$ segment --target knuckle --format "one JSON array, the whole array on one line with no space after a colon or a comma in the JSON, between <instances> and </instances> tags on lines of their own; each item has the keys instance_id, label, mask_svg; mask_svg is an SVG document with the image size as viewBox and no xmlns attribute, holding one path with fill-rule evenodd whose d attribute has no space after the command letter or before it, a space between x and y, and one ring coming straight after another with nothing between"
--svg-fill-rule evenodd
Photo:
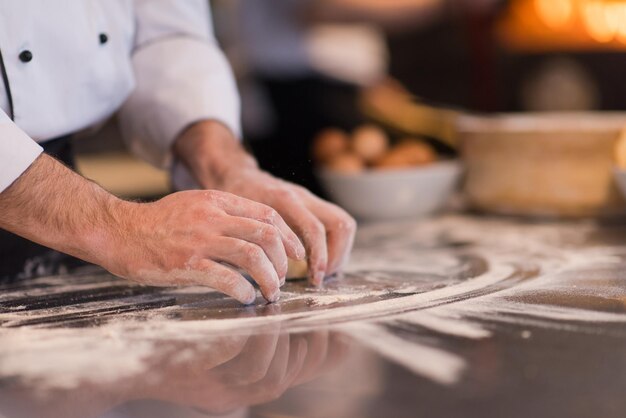
<instances>
[{"instance_id":1,"label":"knuckle","mask_svg":"<svg viewBox=\"0 0 626 418\"><path fill-rule=\"evenodd\" d=\"M260 232L260 238L261 242L265 245L271 245L275 244L280 241L280 235L278 229L274 226L264 226Z\"/></svg>"},{"instance_id":2,"label":"knuckle","mask_svg":"<svg viewBox=\"0 0 626 418\"><path fill-rule=\"evenodd\" d=\"M262 215L264 220L272 224L276 223L280 217L280 216L277 211L270 207L266 207L263 214Z\"/></svg>"},{"instance_id":3,"label":"knuckle","mask_svg":"<svg viewBox=\"0 0 626 418\"><path fill-rule=\"evenodd\" d=\"M312 193L306 188L300 185L294 184L290 184L290 190L294 196L303 196L307 197L312 195Z\"/></svg>"},{"instance_id":4,"label":"knuckle","mask_svg":"<svg viewBox=\"0 0 626 418\"><path fill-rule=\"evenodd\" d=\"M261 262L265 256L263 250L259 247L253 244L246 244L245 246L244 253L247 260L252 263L256 264Z\"/></svg>"},{"instance_id":5,"label":"knuckle","mask_svg":"<svg viewBox=\"0 0 626 418\"><path fill-rule=\"evenodd\" d=\"M201 193L203 193L205 202L208 202L210 205L215 206L222 208L229 202L233 200L234 196L228 193L222 191L216 190L206 190Z\"/></svg>"},{"instance_id":6,"label":"knuckle","mask_svg":"<svg viewBox=\"0 0 626 418\"><path fill-rule=\"evenodd\" d=\"M221 197L221 192L220 192L216 190L206 190L202 192L206 200L215 201L220 199Z\"/></svg>"},{"instance_id":7,"label":"knuckle","mask_svg":"<svg viewBox=\"0 0 626 418\"><path fill-rule=\"evenodd\" d=\"M335 219L333 227L338 231L352 233L356 231L357 227L357 223L355 219L348 214L344 214L344 215Z\"/></svg>"},{"instance_id":8,"label":"knuckle","mask_svg":"<svg viewBox=\"0 0 626 418\"><path fill-rule=\"evenodd\" d=\"M292 200L296 197L295 193L291 190L284 188L280 188L273 193L275 198L279 200L285 201L286 200Z\"/></svg>"}]
</instances>

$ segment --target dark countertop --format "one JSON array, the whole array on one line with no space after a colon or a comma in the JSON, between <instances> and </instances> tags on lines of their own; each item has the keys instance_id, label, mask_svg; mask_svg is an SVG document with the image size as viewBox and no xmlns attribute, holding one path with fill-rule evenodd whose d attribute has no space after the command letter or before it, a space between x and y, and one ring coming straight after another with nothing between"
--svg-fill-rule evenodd
<instances>
[{"instance_id":1,"label":"dark countertop","mask_svg":"<svg viewBox=\"0 0 626 418\"><path fill-rule=\"evenodd\" d=\"M287 283L280 302L246 307L204 288L160 289L132 285L91 266L67 275L0 284L0 417L176 417L231 416L270 417L597 417L626 417L626 227L599 224L592 222L540 223L464 216L447 216L426 221L362 227L354 254L343 277L329 278L323 291L308 288L303 280Z\"/></svg>"}]
</instances>

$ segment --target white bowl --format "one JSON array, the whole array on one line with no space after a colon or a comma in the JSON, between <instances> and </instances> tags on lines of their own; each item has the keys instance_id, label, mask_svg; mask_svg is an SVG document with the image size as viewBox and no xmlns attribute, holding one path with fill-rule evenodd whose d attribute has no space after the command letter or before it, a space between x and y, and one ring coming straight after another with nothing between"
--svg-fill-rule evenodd
<instances>
[{"instance_id":1,"label":"white bowl","mask_svg":"<svg viewBox=\"0 0 626 418\"><path fill-rule=\"evenodd\" d=\"M417 217L421 217L432 214L443 208L457 185L462 171L460 163L453 161L445 161L422 167L382 171L369 171L359 174L344 174L328 170L322 170L318 172L318 176L326 191L334 201L358 219L367 221L388 220Z\"/></svg>"}]
</instances>

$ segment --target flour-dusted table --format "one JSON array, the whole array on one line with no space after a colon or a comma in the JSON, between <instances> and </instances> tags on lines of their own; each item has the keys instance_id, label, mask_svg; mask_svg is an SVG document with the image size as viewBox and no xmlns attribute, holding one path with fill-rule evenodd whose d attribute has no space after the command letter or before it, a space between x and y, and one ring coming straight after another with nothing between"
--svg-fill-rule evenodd
<instances>
[{"instance_id":1,"label":"flour-dusted table","mask_svg":"<svg viewBox=\"0 0 626 418\"><path fill-rule=\"evenodd\" d=\"M328 279L323 290L310 289L303 280L286 284L279 302L268 306L259 298L256 305L245 307L224 296L203 288L161 289L133 285L91 266L64 275L0 284L0 417L193 417L227 413L236 416L281 417L492 417L621 417L626 416L626 227L594 222L539 223L510 219L452 215L423 221L364 226L360 231L353 257L343 276Z\"/></svg>"}]
</instances>

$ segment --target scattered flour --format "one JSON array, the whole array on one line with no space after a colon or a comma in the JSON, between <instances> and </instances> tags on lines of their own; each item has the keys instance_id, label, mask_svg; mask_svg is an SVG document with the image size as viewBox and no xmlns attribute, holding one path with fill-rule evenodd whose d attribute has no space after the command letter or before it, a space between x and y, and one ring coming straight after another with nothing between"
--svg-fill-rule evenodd
<instances>
[{"instance_id":1,"label":"scattered flour","mask_svg":"<svg viewBox=\"0 0 626 418\"><path fill-rule=\"evenodd\" d=\"M247 308L237 315L215 320L209 312L206 318L181 320L177 315L187 312L179 306L164 307L146 313L120 314L119 319L90 328L50 328L42 326L7 327L23 320L49 315L49 311L0 313L0 377L17 377L23 381L47 388L71 388L90 381L112 382L147 371L150 357L166 343L211 342L213 338L269 332L305 332L326 327L341 331L385 357L420 375L442 384L455 384L468 366L462 357L445 349L393 331L392 325L406 323L444 335L472 340L487 339L492 334L480 324L487 322L577 329L580 325L598 322L626 323L626 301L626 252L619 245L589 244L589 236L599 229L593 222L553 224L522 224L509 221L450 216L419 223L374 226L360 230L357 249L346 271L346 285L331 286L320 292L284 291L280 303L267 307ZM35 295L76 289L75 285L60 286L57 278L46 278L38 282L51 284L30 293ZM168 290L167 295L177 298L215 295L203 288ZM101 283L92 281L81 288L121 284L103 274ZM76 313L93 305L66 307L60 313ZM521 338L532 339L532 331L522 331ZM470 255L476 263L469 266L466 261ZM260 314L261 309L272 309L271 313ZM0 302L12 297L0 294ZM302 306L291 311L287 306Z\"/></svg>"}]
</instances>

